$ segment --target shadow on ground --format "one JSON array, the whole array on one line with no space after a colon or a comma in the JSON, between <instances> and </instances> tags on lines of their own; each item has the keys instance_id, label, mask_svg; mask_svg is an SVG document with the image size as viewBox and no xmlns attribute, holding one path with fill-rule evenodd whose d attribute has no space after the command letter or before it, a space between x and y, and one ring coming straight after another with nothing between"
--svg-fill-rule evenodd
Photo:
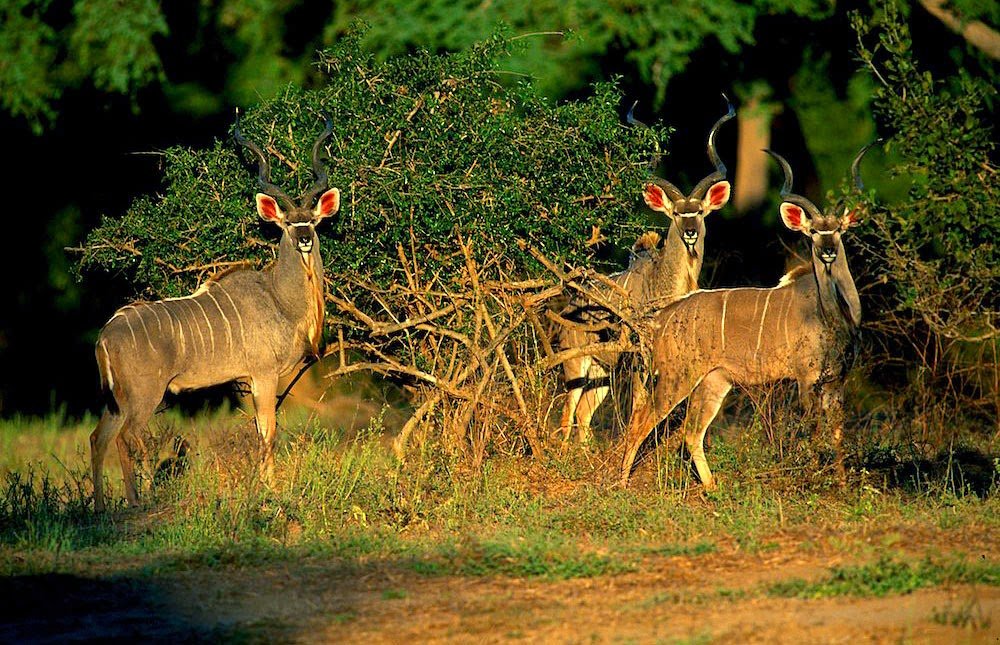
<instances>
[{"instance_id":1,"label":"shadow on ground","mask_svg":"<svg viewBox=\"0 0 1000 645\"><path fill-rule=\"evenodd\" d=\"M863 455L858 465L870 472L884 476L888 486L902 489L911 492L922 492L934 487L960 494L972 493L984 499L997 490L996 484L1000 484L1000 474L997 469L1000 456L987 454L975 449L960 448L952 450L943 449L931 458L899 455L895 450L876 450Z\"/></svg>"},{"instance_id":2,"label":"shadow on ground","mask_svg":"<svg viewBox=\"0 0 1000 645\"><path fill-rule=\"evenodd\" d=\"M61 574L19 575L0 579L0 643L127 642L216 642L240 637L240 628L234 625L204 623L183 617L175 608L171 593L163 589L153 581L122 578L100 579Z\"/></svg>"}]
</instances>

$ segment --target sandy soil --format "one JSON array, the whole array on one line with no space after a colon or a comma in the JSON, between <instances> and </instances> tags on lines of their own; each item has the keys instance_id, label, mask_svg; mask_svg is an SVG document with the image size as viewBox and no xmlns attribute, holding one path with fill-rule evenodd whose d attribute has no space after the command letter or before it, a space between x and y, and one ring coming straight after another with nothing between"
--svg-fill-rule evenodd
<instances>
[{"instance_id":1,"label":"sandy soil","mask_svg":"<svg viewBox=\"0 0 1000 645\"><path fill-rule=\"evenodd\" d=\"M497 642L517 640L562 643L593 642L818 642L943 642L995 643L1000 641L1000 588L964 586L932 589L883 598L803 600L767 598L758 593L721 597L720 589L749 592L781 579L818 577L845 558L784 548L761 556L735 552L686 557L653 558L641 572L557 582L506 578L425 577L395 563L346 564L338 561L314 559L253 568L211 568L152 577L116 576L98 579L59 575L23 576L0 580L0 642L170 641L429 642Z\"/></svg>"}]
</instances>

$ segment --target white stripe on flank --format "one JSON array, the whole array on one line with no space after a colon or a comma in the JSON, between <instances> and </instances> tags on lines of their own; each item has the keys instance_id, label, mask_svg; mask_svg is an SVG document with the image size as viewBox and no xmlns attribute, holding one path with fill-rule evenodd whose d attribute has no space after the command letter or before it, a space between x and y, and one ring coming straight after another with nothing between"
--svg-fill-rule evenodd
<instances>
[{"instance_id":1,"label":"white stripe on flank","mask_svg":"<svg viewBox=\"0 0 1000 645\"><path fill-rule=\"evenodd\" d=\"M726 325L726 316L728 300L732 292L730 291L724 295L723 302L721 320L721 335L722 351L725 351L726 341L725 329Z\"/></svg>"},{"instance_id":2,"label":"white stripe on flank","mask_svg":"<svg viewBox=\"0 0 1000 645\"><path fill-rule=\"evenodd\" d=\"M178 312L172 311L172 308L168 307L168 311L172 315L177 318L179 336L181 347L181 352L186 356L186 338L183 327L183 319Z\"/></svg>"},{"instance_id":3,"label":"white stripe on flank","mask_svg":"<svg viewBox=\"0 0 1000 645\"><path fill-rule=\"evenodd\" d=\"M769 291L765 301L764 308L762 312L755 351L755 363L761 346L762 336L766 320L766 316L769 304L769 301L774 291Z\"/></svg>"},{"instance_id":4,"label":"white stripe on flank","mask_svg":"<svg viewBox=\"0 0 1000 645\"><path fill-rule=\"evenodd\" d=\"M161 336L163 333L162 324L160 320L159 316L155 309L148 303L142 303L145 307L149 309L153 312L158 324L158 329Z\"/></svg>"},{"instance_id":5,"label":"white stripe on flank","mask_svg":"<svg viewBox=\"0 0 1000 645\"><path fill-rule=\"evenodd\" d=\"M100 343L104 356L104 360L100 370L101 378L105 385L108 392L113 391L114 379L110 364L110 356L108 352L106 340L101 339Z\"/></svg>"},{"instance_id":6,"label":"white stripe on flank","mask_svg":"<svg viewBox=\"0 0 1000 645\"><path fill-rule=\"evenodd\" d=\"M138 347L137 341L134 330L129 320L127 315L123 313L122 315L129 329L132 336L134 347L137 351Z\"/></svg>"},{"instance_id":7,"label":"white stripe on flank","mask_svg":"<svg viewBox=\"0 0 1000 645\"><path fill-rule=\"evenodd\" d=\"M193 327L197 330L201 343L202 350L204 353L207 349L207 344L205 343L204 336L199 326L194 319L192 314L189 320ZM185 303L189 307L188 311L190 315L192 310L189 304L190 299L189 297Z\"/></svg>"},{"instance_id":8,"label":"white stripe on flank","mask_svg":"<svg viewBox=\"0 0 1000 645\"><path fill-rule=\"evenodd\" d=\"M163 307L167 313L168 321L170 324L170 337L173 338L176 332L174 328L173 317L168 306L161 301L154 303Z\"/></svg>"},{"instance_id":9,"label":"white stripe on flank","mask_svg":"<svg viewBox=\"0 0 1000 645\"><path fill-rule=\"evenodd\" d=\"M226 296L229 300L236 314L240 326L240 330L243 352L246 353L247 342L245 336L245 332L244 325L240 311L226 289L219 283L218 287Z\"/></svg>"},{"instance_id":10,"label":"white stripe on flank","mask_svg":"<svg viewBox=\"0 0 1000 645\"><path fill-rule=\"evenodd\" d=\"M210 335L213 357L215 352L214 329L209 318L208 319L207 313L204 308L196 298L191 300L198 306L202 313L208 326L208 328ZM207 286L206 291L207 293Z\"/></svg>"},{"instance_id":11,"label":"white stripe on flank","mask_svg":"<svg viewBox=\"0 0 1000 645\"><path fill-rule=\"evenodd\" d=\"M148 345L154 354L158 354L158 352L152 343L150 335L147 327L141 314L140 310L135 309L136 314L142 326L145 335L147 340Z\"/></svg>"},{"instance_id":12,"label":"white stripe on flank","mask_svg":"<svg viewBox=\"0 0 1000 645\"><path fill-rule=\"evenodd\" d=\"M171 307L161 301L159 303L165 310L167 314L171 329L171 337L180 343L180 350L183 352L185 348L184 343L183 330L179 316L174 312L173 312ZM175 331L174 322L175 317L177 320L177 328Z\"/></svg>"},{"instance_id":13,"label":"white stripe on flank","mask_svg":"<svg viewBox=\"0 0 1000 645\"><path fill-rule=\"evenodd\" d=\"M206 290L206 293L213 302L219 311L220 315L223 319L226 325L228 348L231 355L232 353L232 333L231 324L228 319L217 300L212 294L210 290Z\"/></svg>"},{"instance_id":14,"label":"white stripe on flank","mask_svg":"<svg viewBox=\"0 0 1000 645\"><path fill-rule=\"evenodd\" d=\"M788 298L788 304L786 307L784 318L784 331L785 343L786 347L790 346L790 342L788 334L788 319L792 305L794 304L794 299L793 294L790 293Z\"/></svg>"}]
</instances>

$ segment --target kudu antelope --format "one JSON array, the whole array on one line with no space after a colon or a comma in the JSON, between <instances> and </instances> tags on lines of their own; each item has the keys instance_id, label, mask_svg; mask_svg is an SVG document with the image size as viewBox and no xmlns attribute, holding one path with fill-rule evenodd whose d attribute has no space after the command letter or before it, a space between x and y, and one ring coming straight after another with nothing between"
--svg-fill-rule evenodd
<instances>
[{"instance_id":1,"label":"kudu antelope","mask_svg":"<svg viewBox=\"0 0 1000 645\"><path fill-rule=\"evenodd\" d=\"M616 308L641 312L644 308L661 306L697 288L704 252L706 215L725 206L731 195L731 185L726 179L727 170L716 150L716 135L720 127L737 115L733 106L726 98L728 110L711 128L707 141L707 154L716 171L699 181L688 197L673 184L657 177L643 189L644 202L653 210L666 215L670 227L664 239L654 232L644 233L634 244L629 269L609 276L618 288L600 287L601 295ZM609 374L621 357L621 351L606 350L595 354L573 357L563 362L564 379L568 392L560 424L565 439L569 438L574 422L578 425L579 441L584 444L592 439L591 419L610 390ZM571 324L560 325L557 344L564 350L607 341L619 334L620 324L608 309L582 296L575 296L559 315ZM627 118L631 124L643 125L633 118L631 109Z\"/></svg>"},{"instance_id":2,"label":"kudu antelope","mask_svg":"<svg viewBox=\"0 0 1000 645\"><path fill-rule=\"evenodd\" d=\"M689 399L684 427L686 445L704 488L711 489L715 483L705 456L703 443L706 431L733 385L759 385L787 379L797 381L800 397L807 409L812 409L818 395L822 414L821 427L830 432L837 452L837 470L842 474L840 447L843 426L842 399L846 352L861 318L859 296L849 269L841 238L848 228L858 223L857 211L845 209L840 215L836 206L824 214L806 198L790 193L793 177L789 164L777 154L767 150L779 163L784 173L780 215L787 228L803 233L811 242L811 264L791 270L774 288L740 288L696 291L658 311L653 320L652 367L656 380L651 399L633 413L624 444L621 484L626 485L639 447L651 431L684 399ZM850 171L857 187L861 189L859 166L869 144L855 158Z\"/></svg>"},{"instance_id":3,"label":"kudu antelope","mask_svg":"<svg viewBox=\"0 0 1000 645\"><path fill-rule=\"evenodd\" d=\"M116 440L129 504L139 503L129 442L146 425L167 390L174 393L242 379L249 381L261 445L261 475L269 480L273 472L273 448L276 432L275 405L279 377L293 369L304 357L318 355L324 319L324 280L316 224L339 210L340 194L337 188L327 189L327 175L318 158L324 141L332 131L330 120L312 148L312 165L315 181L297 203L269 180L269 163L260 148L242 137L238 120L233 137L256 156L261 190L255 197L258 215L282 229L276 260L263 270L235 269L212 277L190 296L130 304L118 310L100 332L95 351L107 407L90 438L95 510L102 511L105 505L102 473L105 454L111 440Z\"/></svg>"}]
</instances>

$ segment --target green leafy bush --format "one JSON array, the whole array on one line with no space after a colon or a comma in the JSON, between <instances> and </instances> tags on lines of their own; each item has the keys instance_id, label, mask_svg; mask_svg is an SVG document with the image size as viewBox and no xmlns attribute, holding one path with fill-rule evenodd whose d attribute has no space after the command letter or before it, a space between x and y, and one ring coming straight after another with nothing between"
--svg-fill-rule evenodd
<instances>
[{"instance_id":1,"label":"green leafy bush","mask_svg":"<svg viewBox=\"0 0 1000 645\"><path fill-rule=\"evenodd\" d=\"M346 276L361 276L386 289L400 279L395 246L416 244L430 271L456 267L455 231L502 251L514 276L529 277L541 269L516 242L526 239L548 253L577 262L590 256L585 242L598 225L614 245L634 235L642 215L636 207L649 153L664 131L623 127L618 112L620 97L614 84L600 84L588 100L551 107L533 96L526 85L501 86L496 68L509 46L496 38L463 54L440 56L421 53L377 64L350 41L322 55L319 63L330 79L324 87L310 92L294 88L250 111L244 120L245 135L272 153L272 179L291 193L311 183L307 156L322 125L320 113L330 113L336 127L329 146L330 184L343 190L344 206L334 222L320 230L327 270L339 287ZM242 163L230 141L220 141L210 150L172 149L166 151L165 194L138 200L124 216L110 216L89 236L81 266L86 270L124 271L149 295L175 295L192 289L208 264L249 258L259 263L272 255L273 230L254 215L255 172Z\"/></svg>"},{"instance_id":2,"label":"green leafy bush","mask_svg":"<svg viewBox=\"0 0 1000 645\"><path fill-rule=\"evenodd\" d=\"M874 330L873 381L889 388L888 416L904 421L899 427L909 441L931 446L954 440L964 419L981 428L996 427L1000 406L1000 234L996 209L1000 195L1000 171L995 164L996 140L993 128L996 89L989 79L996 77L995 63L977 58L976 53L953 51L949 62L936 61L933 66L917 59L906 6L894 0L874 0L874 16L853 15L852 23L859 36L859 55L874 80L873 112L887 138L890 175L908 187L903 198L871 211L860 264L869 273L870 327Z\"/></svg>"},{"instance_id":3,"label":"green leafy bush","mask_svg":"<svg viewBox=\"0 0 1000 645\"><path fill-rule=\"evenodd\" d=\"M997 222L997 205L1000 201L1000 175L992 159L996 147L990 107L997 91L987 79L959 71L950 77L936 78L916 61L906 20L895 0L879 1L876 19L868 21L855 14L853 24L861 37L859 53L877 79L874 108L877 116L891 131L888 147L897 154L900 161L890 171L911 181L907 199L873 215L886 280L894 286L896 308L922 319L934 332L950 339L975 339L995 337L998 333L1000 262L1000 227Z\"/></svg>"}]
</instances>

